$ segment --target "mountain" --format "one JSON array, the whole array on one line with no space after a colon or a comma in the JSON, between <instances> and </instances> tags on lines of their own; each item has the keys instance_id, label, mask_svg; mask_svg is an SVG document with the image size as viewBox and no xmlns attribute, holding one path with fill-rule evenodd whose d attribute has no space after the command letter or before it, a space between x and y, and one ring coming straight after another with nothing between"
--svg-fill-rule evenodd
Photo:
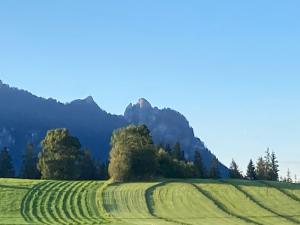
<instances>
[{"instance_id":1,"label":"mountain","mask_svg":"<svg viewBox=\"0 0 300 225\"><path fill-rule=\"evenodd\" d=\"M111 134L113 130L128 125L127 121L121 116L112 115L102 110L94 101L92 97L88 97L82 100L76 100L70 103L64 104L52 99L46 99L35 96L26 91L11 87L1 82L0 85L0 147L8 146L11 152L17 169L20 169L21 157L23 152L28 142L32 142L38 147L40 142L46 134L47 130L57 128L68 128L72 134L79 138L83 146L91 149L94 156L103 160L107 159Z\"/></svg>"},{"instance_id":2,"label":"mountain","mask_svg":"<svg viewBox=\"0 0 300 225\"><path fill-rule=\"evenodd\" d=\"M127 121L132 124L144 124L150 129L154 142L158 144L174 146L176 142L180 142L182 150L184 150L186 159L193 159L194 152L197 148L199 150L204 160L203 160L207 170L208 170L212 159L214 155L210 152L204 144L199 138L195 137L193 129L189 124L188 120L184 116L178 112L169 108L159 109L156 107L152 107L150 103L146 99L142 98L135 104L130 103L125 112L124 116ZM220 172L222 176L227 176L228 170L224 165L220 163L219 166Z\"/></svg>"},{"instance_id":3,"label":"mountain","mask_svg":"<svg viewBox=\"0 0 300 225\"><path fill-rule=\"evenodd\" d=\"M120 115L112 115L101 109L96 103L91 96L64 104L54 99L47 99L35 96L29 92L12 87L0 81L0 148L8 146L13 157L17 171L20 167L22 154L28 142L31 142L40 148L40 143L48 130L58 128L68 128L72 134L78 137L83 147L90 149L94 157L105 161L108 157L110 146L110 138L113 130L131 124L145 124L149 127L155 143L160 144L168 144L172 146L178 141L180 142L187 158L192 159L195 148L200 150L205 163L208 167L213 156L200 139L196 137L186 118L178 112L168 108L164 109L159 109L153 106L145 99L140 99L137 104L130 104L126 109L124 116ZM226 176L229 170L221 164L220 164L219 168L222 176Z\"/></svg>"}]
</instances>

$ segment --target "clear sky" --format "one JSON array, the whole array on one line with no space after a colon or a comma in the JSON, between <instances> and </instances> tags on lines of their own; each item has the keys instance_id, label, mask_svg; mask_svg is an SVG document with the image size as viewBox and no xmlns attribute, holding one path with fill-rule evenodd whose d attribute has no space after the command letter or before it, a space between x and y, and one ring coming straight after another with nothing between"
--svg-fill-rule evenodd
<instances>
[{"instance_id":1,"label":"clear sky","mask_svg":"<svg viewBox=\"0 0 300 225\"><path fill-rule=\"evenodd\" d=\"M126 1L60 1L31 1L1 0L0 5L0 78L4 82L30 91L38 96L53 97L63 102L92 95L100 107L111 113L122 114L129 102L136 102L139 97L144 97L156 106L173 108L184 114L190 122L196 133L217 156L228 165L233 157L244 170L250 158L256 159L269 147L277 153L280 161L281 174L285 174L288 167L300 177L300 24L300 1L259 0L249 1L200 1L158 0Z\"/></svg>"}]
</instances>

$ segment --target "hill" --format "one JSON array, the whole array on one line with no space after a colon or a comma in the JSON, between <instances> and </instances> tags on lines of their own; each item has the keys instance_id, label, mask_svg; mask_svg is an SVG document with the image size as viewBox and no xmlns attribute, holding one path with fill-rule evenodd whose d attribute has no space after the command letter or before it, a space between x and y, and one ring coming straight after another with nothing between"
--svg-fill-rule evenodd
<instances>
[{"instance_id":1,"label":"hill","mask_svg":"<svg viewBox=\"0 0 300 225\"><path fill-rule=\"evenodd\" d=\"M157 224L170 225L174 224L197 225L213 225L217 224L224 225L256 224L261 225L291 225L300 223L300 185L273 182L236 180L170 180L142 183L125 183L109 184L103 181L41 181L6 179L0 179L0 224L104 224L121 225L143 224L148 225Z\"/></svg>"},{"instance_id":2,"label":"hill","mask_svg":"<svg viewBox=\"0 0 300 225\"><path fill-rule=\"evenodd\" d=\"M188 158L191 159L195 149L200 149L204 162L208 168L213 155L207 148L202 141L194 136L193 130L190 126L186 118L178 112L169 108L161 109L154 107L145 99L140 99L138 104L128 106L124 115L113 115L106 112L98 106L91 96L81 100L75 100L69 103L64 104L52 99L45 99L34 95L27 91L13 88L8 85L4 84L0 80L0 148L6 146L10 148L17 171L20 167L22 154L28 142L32 142L38 147L47 130L57 128L68 128L72 134L80 139L82 145L92 151L94 157L103 160L107 160L110 147L110 138L113 131L114 130L132 123L137 124L146 124L149 128L156 144L168 144L172 146L179 140ZM227 168L220 163L219 168L221 175L225 177L228 173Z\"/></svg>"}]
</instances>

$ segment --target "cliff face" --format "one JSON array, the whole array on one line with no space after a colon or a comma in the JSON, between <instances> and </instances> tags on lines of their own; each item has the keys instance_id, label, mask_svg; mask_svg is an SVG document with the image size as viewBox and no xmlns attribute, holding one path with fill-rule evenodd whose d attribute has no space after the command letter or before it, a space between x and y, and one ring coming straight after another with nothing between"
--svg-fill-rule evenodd
<instances>
[{"instance_id":1,"label":"cliff face","mask_svg":"<svg viewBox=\"0 0 300 225\"><path fill-rule=\"evenodd\" d=\"M197 148L200 151L207 169L209 166L214 155L206 148L204 144L199 138L195 137L193 129L187 120L183 115L176 111L168 108L163 109L159 109L156 107L152 107L150 103L145 99L141 98L136 104L130 104L125 111L124 116L127 121L132 124L145 124L150 129L153 139L156 144L161 144L165 145L168 144L172 146L177 142L180 142L182 149L185 153L186 158L191 159L193 158L194 152ZM227 176L228 170L224 165L220 163L219 168L222 176Z\"/></svg>"}]
</instances>

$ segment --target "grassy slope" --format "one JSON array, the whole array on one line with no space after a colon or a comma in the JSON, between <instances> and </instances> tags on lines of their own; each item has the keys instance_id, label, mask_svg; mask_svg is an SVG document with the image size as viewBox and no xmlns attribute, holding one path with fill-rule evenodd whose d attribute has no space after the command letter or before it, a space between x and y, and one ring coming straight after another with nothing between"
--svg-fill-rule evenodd
<instances>
[{"instance_id":1,"label":"grassy slope","mask_svg":"<svg viewBox=\"0 0 300 225\"><path fill-rule=\"evenodd\" d=\"M22 180L8 179L0 179L0 223L3 224L26 224L26 222L22 216L21 211L21 204L22 200L26 194L33 186L39 182L39 181Z\"/></svg>"},{"instance_id":2,"label":"grassy slope","mask_svg":"<svg viewBox=\"0 0 300 225\"><path fill-rule=\"evenodd\" d=\"M8 179L0 179L0 224L95 224L128 225L136 224L147 225L163 225L180 224L191 225L195 224L200 225L218 224L223 225L241 225L245 224L268 225L285 225L300 224L300 185L295 185L273 182L254 182L234 180L217 181L209 180L184 180L162 182L113 184L106 186L102 181L39 181Z\"/></svg>"}]
</instances>

